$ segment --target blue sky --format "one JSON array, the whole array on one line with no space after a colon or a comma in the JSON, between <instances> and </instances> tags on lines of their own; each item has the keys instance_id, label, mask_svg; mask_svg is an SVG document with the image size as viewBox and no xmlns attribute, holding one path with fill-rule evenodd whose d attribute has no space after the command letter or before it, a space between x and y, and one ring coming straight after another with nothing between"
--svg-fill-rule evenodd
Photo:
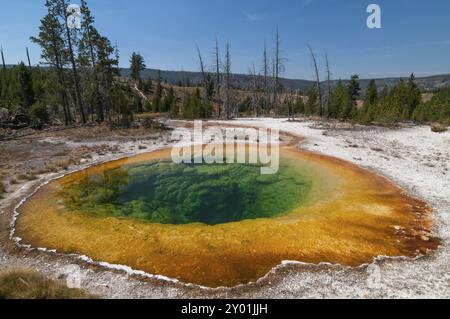
<instances>
[{"instance_id":1,"label":"blue sky","mask_svg":"<svg viewBox=\"0 0 450 319\"><path fill-rule=\"evenodd\" d=\"M450 73L450 1L444 0L222 0L87 0L96 18L97 28L114 42L118 43L121 53L121 66L128 66L129 57L133 51L138 51L144 56L148 67L175 70L197 71L196 44L200 47L207 61L212 64L211 56L215 37L218 37L221 49L228 40L231 46L233 72L247 73L249 64L260 66L263 46L265 40L269 48L273 47L274 33L278 24L282 40L282 54L287 59L284 77L309 79L313 78L312 64L307 51L307 44L311 45L317 54L323 71L323 57L325 48L328 52L334 78L346 78L355 72L364 78L404 76L414 71L419 77L434 74ZM29 36L38 34L39 19L45 14L44 0L2 0L0 16L0 43L4 48L7 63L11 64L25 59L25 47L29 46L34 64L39 60L39 48L29 42ZM382 30L369 30L366 25L366 7L373 2L382 7Z\"/></svg>"}]
</instances>

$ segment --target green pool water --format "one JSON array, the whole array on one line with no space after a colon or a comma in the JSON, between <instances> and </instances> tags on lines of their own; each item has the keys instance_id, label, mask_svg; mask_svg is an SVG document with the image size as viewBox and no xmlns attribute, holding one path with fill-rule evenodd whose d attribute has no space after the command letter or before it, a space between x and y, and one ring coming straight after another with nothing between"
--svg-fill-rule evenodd
<instances>
[{"instance_id":1,"label":"green pool water","mask_svg":"<svg viewBox=\"0 0 450 319\"><path fill-rule=\"evenodd\" d=\"M305 200L311 188L312 182L303 171L293 166L282 164L278 173L274 175L260 175L260 165L236 164L175 164L171 162L161 161L126 165L97 174L87 175L76 181L64 186L60 194L66 207L70 210L103 216L114 216L139 219L154 223L171 224L182 224L199 223L214 225L251 219L276 217L288 213L293 208L302 204Z\"/></svg>"}]
</instances>

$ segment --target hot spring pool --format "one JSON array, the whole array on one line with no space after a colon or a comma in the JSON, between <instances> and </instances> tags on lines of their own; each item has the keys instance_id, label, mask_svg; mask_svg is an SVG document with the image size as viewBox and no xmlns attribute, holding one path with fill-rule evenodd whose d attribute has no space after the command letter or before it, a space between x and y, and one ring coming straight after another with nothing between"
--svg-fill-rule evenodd
<instances>
[{"instance_id":1,"label":"hot spring pool","mask_svg":"<svg viewBox=\"0 0 450 319\"><path fill-rule=\"evenodd\" d=\"M257 280L283 261L292 260L313 263L328 262L354 266L371 261L376 256L414 256L432 246L434 242L421 240L417 235L417 230L429 228L425 203L407 196L397 187L383 178L343 161L302 151L290 146L283 146L281 150L280 169L277 175L261 175L259 165L231 164L175 164L170 161L170 150L162 150L96 166L64 177L44 186L19 208L16 234L28 245L56 249L61 252L86 255L95 260L124 265L156 275L162 275L182 281L210 287L233 286Z\"/></svg>"},{"instance_id":2,"label":"hot spring pool","mask_svg":"<svg viewBox=\"0 0 450 319\"><path fill-rule=\"evenodd\" d=\"M314 179L308 172L284 164L276 175L261 175L259 165L233 164L175 164L169 161L150 161L150 162L125 165L96 174L87 175L66 186L59 195L70 210L83 211L94 216L113 216L144 220L153 223L180 225L195 223L214 225L240 221L248 219L270 218L286 214L303 203L308 196Z\"/></svg>"}]
</instances>

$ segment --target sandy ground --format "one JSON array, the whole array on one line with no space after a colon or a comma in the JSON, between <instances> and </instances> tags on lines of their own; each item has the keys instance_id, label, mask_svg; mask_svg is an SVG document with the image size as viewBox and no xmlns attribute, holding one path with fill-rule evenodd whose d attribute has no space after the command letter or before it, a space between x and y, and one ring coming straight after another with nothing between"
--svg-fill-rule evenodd
<instances>
[{"instance_id":1,"label":"sandy ground","mask_svg":"<svg viewBox=\"0 0 450 319\"><path fill-rule=\"evenodd\" d=\"M17 248L7 238L11 212L19 200L31 192L37 185L60 174L96 163L147 151L169 145L169 133L139 132L125 132L112 135L108 132L87 131L85 135L66 133L38 134L15 141L0 142L0 169L3 173L3 180L11 180L21 172L29 171L38 172L37 180L19 181L7 186L8 192L0 202L0 269L19 267L35 269L52 278L73 279L73 273L77 274L75 285L106 298L182 298L191 297L212 298L216 297L237 298L450 298L450 249L449 245L450 229L450 133L437 134L431 132L430 127L417 127L397 129L370 127L344 128L339 125L318 126L311 122L290 122L280 119L248 119L233 121L233 125L276 128L307 138L300 146L306 149L347 160L372 170L391 179L411 194L427 201L433 208L434 234L442 239L442 245L439 250L417 260L379 258L372 264L354 269L337 265L308 265L297 263L288 263L275 269L257 283L229 289L207 289L132 275L120 270L114 271L84 262L68 256L59 256L51 253L33 252ZM58 172L44 172L44 167L56 167ZM15 164L14 158L28 159Z\"/></svg>"}]
</instances>

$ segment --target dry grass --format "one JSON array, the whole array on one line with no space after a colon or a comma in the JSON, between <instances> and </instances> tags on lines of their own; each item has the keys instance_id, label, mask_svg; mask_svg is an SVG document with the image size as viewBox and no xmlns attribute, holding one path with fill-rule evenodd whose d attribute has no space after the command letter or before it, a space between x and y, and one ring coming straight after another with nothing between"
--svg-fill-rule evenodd
<instances>
[{"instance_id":1,"label":"dry grass","mask_svg":"<svg viewBox=\"0 0 450 319\"><path fill-rule=\"evenodd\" d=\"M51 169L50 171L48 166L43 167L45 168L40 169L37 171L36 172L37 175L41 175L51 172Z\"/></svg>"},{"instance_id":2,"label":"dry grass","mask_svg":"<svg viewBox=\"0 0 450 319\"><path fill-rule=\"evenodd\" d=\"M0 198L2 198L2 195L7 192L6 187L3 182L5 174L3 170L0 170Z\"/></svg>"},{"instance_id":3,"label":"dry grass","mask_svg":"<svg viewBox=\"0 0 450 319\"><path fill-rule=\"evenodd\" d=\"M29 181L35 180L37 179L37 175L33 172L30 173L22 174L17 175L16 179L24 181L24 180Z\"/></svg>"},{"instance_id":4,"label":"dry grass","mask_svg":"<svg viewBox=\"0 0 450 319\"><path fill-rule=\"evenodd\" d=\"M19 158L27 158L30 156L30 152L26 150L20 150L12 149L11 147L5 148L7 147L0 147L0 163L5 163L17 160Z\"/></svg>"},{"instance_id":5,"label":"dry grass","mask_svg":"<svg viewBox=\"0 0 450 319\"><path fill-rule=\"evenodd\" d=\"M58 168L54 166L50 165L49 165L45 167L45 170L49 173L54 173L58 171Z\"/></svg>"},{"instance_id":6,"label":"dry grass","mask_svg":"<svg viewBox=\"0 0 450 319\"><path fill-rule=\"evenodd\" d=\"M79 164L79 160L76 159L71 157L71 158L68 159L63 161L58 162L57 165L60 169L64 170L68 170L72 165L77 165Z\"/></svg>"},{"instance_id":7,"label":"dry grass","mask_svg":"<svg viewBox=\"0 0 450 319\"><path fill-rule=\"evenodd\" d=\"M0 198L2 198L2 196L5 192L6 194L6 188L2 181L0 179Z\"/></svg>"},{"instance_id":8,"label":"dry grass","mask_svg":"<svg viewBox=\"0 0 450 319\"><path fill-rule=\"evenodd\" d=\"M0 276L0 299L90 299L94 297L78 289L71 289L62 283L57 281L50 280L35 272L26 270L18 270L1 273Z\"/></svg>"}]
</instances>

